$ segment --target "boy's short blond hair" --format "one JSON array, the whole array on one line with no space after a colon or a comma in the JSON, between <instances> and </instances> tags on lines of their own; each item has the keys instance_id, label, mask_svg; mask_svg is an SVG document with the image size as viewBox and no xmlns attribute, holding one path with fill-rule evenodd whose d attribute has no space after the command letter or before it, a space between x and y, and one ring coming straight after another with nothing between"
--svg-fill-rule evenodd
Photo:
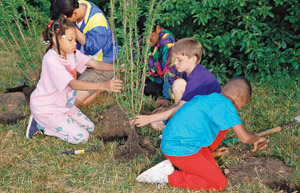
<instances>
[{"instance_id":1,"label":"boy's short blond hair","mask_svg":"<svg viewBox=\"0 0 300 193\"><path fill-rule=\"evenodd\" d=\"M193 57L191 56L196 56L197 58L197 64L199 64L201 60L202 56L202 51L203 49L202 44L193 38L183 38L176 42L174 46L172 48L172 52L177 54L181 54L188 57L189 58Z\"/></svg>"}]
</instances>

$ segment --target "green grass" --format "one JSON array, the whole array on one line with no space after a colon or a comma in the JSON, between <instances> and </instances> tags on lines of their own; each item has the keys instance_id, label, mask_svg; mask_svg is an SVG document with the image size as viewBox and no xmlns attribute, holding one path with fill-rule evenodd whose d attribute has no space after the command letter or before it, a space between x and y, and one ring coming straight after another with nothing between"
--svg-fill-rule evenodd
<instances>
[{"instance_id":1,"label":"green grass","mask_svg":"<svg viewBox=\"0 0 300 193\"><path fill-rule=\"evenodd\" d=\"M114 155L118 148L118 142L112 142L105 144L96 137L102 131L98 126L86 144L72 145L53 137L38 135L31 140L27 140L25 136L28 116L14 125L6 125L0 124L0 192L194 192L178 188L166 187L159 188L155 185L138 183L134 180L140 172L163 160L163 156L158 148L154 156L147 158L141 155L132 160L127 161L115 160ZM250 103L240 113L244 126L251 132L259 132L292 121L294 117L300 113L300 82L299 75L282 77L281 79L259 83L252 80L253 90L253 96ZM300 124L286 129L276 134L269 135L270 143L267 149L258 153L262 155L276 156L295 169L291 178L287 179L289 184L299 184L300 174L300 161L299 157L300 137ZM1 70L1 82L0 93L4 92L6 87L17 86L23 78L20 72L12 71L8 54L0 52ZM97 123L97 114L115 103L113 94L103 94L101 98L90 106L82 109L85 114ZM258 179L254 179L234 187L229 185L224 192L273 192ZM78 149L85 149L102 144L102 149L100 153L93 153L78 155L62 155L61 152ZM150 135L155 142L160 133L152 130L148 127L143 127L140 132L145 136ZM233 158L228 155L218 161L221 165L239 162L237 158ZM153 109L152 100L148 100L145 106L146 110ZM28 106L24 104L24 112L29 115L30 111ZM231 130L225 138L235 137Z\"/></svg>"}]
</instances>

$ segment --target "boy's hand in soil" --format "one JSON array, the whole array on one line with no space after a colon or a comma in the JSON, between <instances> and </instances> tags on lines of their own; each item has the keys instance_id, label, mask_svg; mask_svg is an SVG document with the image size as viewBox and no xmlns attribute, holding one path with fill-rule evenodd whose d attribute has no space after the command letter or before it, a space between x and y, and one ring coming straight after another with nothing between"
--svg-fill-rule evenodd
<instances>
[{"instance_id":1,"label":"boy's hand in soil","mask_svg":"<svg viewBox=\"0 0 300 193\"><path fill-rule=\"evenodd\" d=\"M220 157L224 155L228 152L228 148L224 147L221 147L217 149L212 153L213 158L214 157L215 158Z\"/></svg>"},{"instance_id":2,"label":"boy's hand in soil","mask_svg":"<svg viewBox=\"0 0 300 193\"><path fill-rule=\"evenodd\" d=\"M260 137L257 141L253 143L253 147L254 146L252 150L253 152L257 150L257 149L260 150L261 150L267 147L267 145L269 142L269 140L264 137Z\"/></svg>"},{"instance_id":3,"label":"boy's hand in soil","mask_svg":"<svg viewBox=\"0 0 300 193\"><path fill-rule=\"evenodd\" d=\"M105 90L113 92L121 92L122 86L122 81L118 79L114 80L110 80L106 82L106 85Z\"/></svg>"}]
</instances>

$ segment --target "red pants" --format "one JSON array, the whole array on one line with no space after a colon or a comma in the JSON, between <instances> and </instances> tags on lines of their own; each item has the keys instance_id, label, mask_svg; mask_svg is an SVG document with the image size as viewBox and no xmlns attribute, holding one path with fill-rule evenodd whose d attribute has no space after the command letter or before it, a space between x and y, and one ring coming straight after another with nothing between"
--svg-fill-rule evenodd
<instances>
[{"instance_id":1,"label":"red pants","mask_svg":"<svg viewBox=\"0 0 300 193\"><path fill-rule=\"evenodd\" d=\"M169 184L171 186L179 187L184 188L196 190L214 190L221 191L225 189L227 185L227 181L225 177L219 168L212 155L212 153L223 139L225 135L228 130L224 130L219 132L215 140L210 146L201 148L200 151L195 154L187 156L171 156L165 155L165 157L171 161L174 166L178 167L182 171L175 170L172 174L168 176Z\"/></svg>"}]
</instances>

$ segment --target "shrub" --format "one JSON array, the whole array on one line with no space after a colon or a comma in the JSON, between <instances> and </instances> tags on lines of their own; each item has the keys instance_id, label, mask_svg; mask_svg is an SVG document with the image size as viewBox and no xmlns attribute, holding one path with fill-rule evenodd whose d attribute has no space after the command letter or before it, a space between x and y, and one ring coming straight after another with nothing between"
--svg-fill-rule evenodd
<instances>
[{"instance_id":1,"label":"shrub","mask_svg":"<svg viewBox=\"0 0 300 193\"><path fill-rule=\"evenodd\" d=\"M23 0L19 0L5 1L0 0L0 15L1 19L0 24L0 45L9 53L13 55L11 64L16 70L21 72L24 76L32 82L36 80L39 76L40 72L40 66L43 55L43 48L41 34L42 24L44 25L47 19L48 18L43 17L39 11Z\"/></svg>"},{"instance_id":2,"label":"shrub","mask_svg":"<svg viewBox=\"0 0 300 193\"><path fill-rule=\"evenodd\" d=\"M178 38L189 36L194 37L202 43L204 48L204 55L202 64L212 71L222 83L227 78L231 76L240 75L252 76L256 75L260 76L262 80L266 78L271 78L275 76L283 76L289 72L299 69L300 43L300 29L298 24L300 19L300 14L298 1L277 0L273 1L219 0L205 0L201 1L193 0L165 0L162 4L163 10L159 24L164 27L168 28L176 34Z\"/></svg>"}]
</instances>

